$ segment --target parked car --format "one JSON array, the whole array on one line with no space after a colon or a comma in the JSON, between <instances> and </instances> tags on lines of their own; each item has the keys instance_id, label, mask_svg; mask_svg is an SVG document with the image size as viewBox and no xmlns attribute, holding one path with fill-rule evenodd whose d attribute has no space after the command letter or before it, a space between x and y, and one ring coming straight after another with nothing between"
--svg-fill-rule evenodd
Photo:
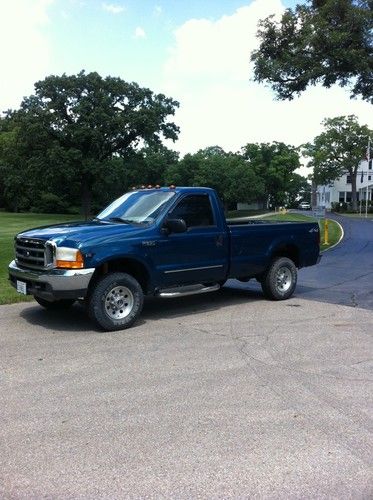
<instances>
[{"instance_id":1,"label":"parked car","mask_svg":"<svg viewBox=\"0 0 373 500\"><path fill-rule=\"evenodd\" d=\"M33 295L38 303L48 309L65 309L78 300L84 301L91 318L104 330L116 330L129 327L138 319L143 306L144 296L176 297L218 290L229 277L244 281L255 278L260 282L265 296L273 300L287 299L293 294L297 280L297 269L316 264L319 260L319 225L315 222L272 222L261 220L226 220L221 203L215 191L208 188L166 188L134 190L117 199L91 221L61 224L24 231L15 237L15 259L9 264L9 276L11 283L19 293Z\"/></svg>"},{"instance_id":2,"label":"parked car","mask_svg":"<svg viewBox=\"0 0 373 500\"><path fill-rule=\"evenodd\" d=\"M311 206L309 202L304 202L304 201L299 204L299 209L302 210L310 210L311 208Z\"/></svg>"}]
</instances>

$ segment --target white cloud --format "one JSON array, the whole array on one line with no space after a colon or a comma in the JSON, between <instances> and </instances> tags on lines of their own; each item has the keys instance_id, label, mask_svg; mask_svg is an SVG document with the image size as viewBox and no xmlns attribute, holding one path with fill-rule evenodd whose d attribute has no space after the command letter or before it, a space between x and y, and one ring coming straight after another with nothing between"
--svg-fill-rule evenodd
<instances>
[{"instance_id":1,"label":"white cloud","mask_svg":"<svg viewBox=\"0 0 373 500\"><path fill-rule=\"evenodd\" d=\"M156 16L160 16L161 15L163 11L162 6L158 5L157 4L154 8L154 13Z\"/></svg>"},{"instance_id":2,"label":"white cloud","mask_svg":"<svg viewBox=\"0 0 373 500\"><path fill-rule=\"evenodd\" d=\"M0 13L1 25L0 36L1 58L0 101L0 112L10 108L18 107L23 97L33 92L33 85L35 81L44 78L49 66L50 56L49 46L47 38L43 33L43 26L48 23L48 16L47 12L52 0L1 0L0 5Z\"/></svg>"},{"instance_id":3,"label":"white cloud","mask_svg":"<svg viewBox=\"0 0 373 500\"><path fill-rule=\"evenodd\" d=\"M164 68L163 91L180 101L181 105L174 120L181 126L180 138L174 147L183 153L192 152L204 147L217 144L228 150L236 151L248 142L270 142L275 140L297 145L312 140L321 130L320 122L326 117L347 114L356 114L362 123L372 124L373 115L369 104L349 99L348 91L337 87L329 89L314 87L292 101L275 101L271 90L252 81L253 75L249 59L251 51L258 46L256 35L258 21L272 13L279 15L285 10L281 0L254 0L250 5L240 8L230 16L224 16L216 21L191 19L175 30L175 44L170 48L169 56Z\"/></svg>"},{"instance_id":4,"label":"white cloud","mask_svg":"<svg viewBox=\"0 0 373 500\"><path fill-rule=\"evenodd\" d=\"M143 28L141 27L136 27L134 34L135 38L146 38L146 34Z\"/></svg>"},{"instance_id":5,"label":"white cloud","mask_svg":"<svg viewBox=\"0 0 373 500\"><path fill-rule=\"evenodd\" d=\"M103 10L115 15L115 14L119 14L125 11L125 7L121 5L113 4L102 3L102 6Z\"/></svg>"}]
</instances>

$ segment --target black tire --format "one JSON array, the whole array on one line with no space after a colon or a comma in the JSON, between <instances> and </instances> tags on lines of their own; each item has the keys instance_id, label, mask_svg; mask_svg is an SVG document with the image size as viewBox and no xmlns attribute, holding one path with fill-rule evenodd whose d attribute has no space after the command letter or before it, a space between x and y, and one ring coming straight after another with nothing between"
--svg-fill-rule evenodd
<instances>
[{"instance_id":1,"label":"black tire","mask_svg":"<svg viewBox=\"0 0 373 500\"><path fill-rule=\"evenodd\" d=\"M114 272L106 275L95 283L88 300L88 312L89 316L98 326L106 331L114 331L129 328L138 318L142 310L144 299L143 291L137 280L129 274L118 272Z\"/></svg>"},{"instance_id":2,"label":"black tire","mask_svg":"<svg viewBox=\"0 0 373 500\"><path fill-rule=\"evenodd\" d=\"M297 280L297 269L294 263L291 259L284 257L280 257L273 260L267 271L263 277L261 284L264 295L271 300L285 300L292 296L296 286Z\"/></svg>"},{"instance_id":3,"label":"black tire","mask_svg":"<svg viewBox=\"0 0 373 500\"><path fill-rule=\"evenodd\" d=\"M76 299L64 299L56 300L51 302L37 296L34 296L34 298L38 303L40 305L46 309L49 310L62 310L70 308L74 303Z\"/></svg>"}]
</instances>

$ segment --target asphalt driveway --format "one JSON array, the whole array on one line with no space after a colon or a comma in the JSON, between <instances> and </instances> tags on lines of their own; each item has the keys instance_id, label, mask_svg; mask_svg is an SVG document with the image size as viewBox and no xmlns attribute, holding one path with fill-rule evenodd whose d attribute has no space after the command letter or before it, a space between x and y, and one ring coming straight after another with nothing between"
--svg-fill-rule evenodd
<instances>
[{"instance_id":1,"label":"asphalt driveway","mask_svg":"<svg viewBox=\"0 0 373 500\"><path fill-rule=\"evenodd\" d=\"M285 302L268 302L256 291L227 289L213 294L170 301L153 300L147 303L142 321L130 330L113 333L100 333L94 330L79 305L74 306L69 314L45 312L35 304L1 306L0 311L1 378L0 395L0 498L241 498L371 498L373 493L372 345L373 313L365 309L337 305L295 297Z\"/></svg>"},{"instance_id":2,"label":"asphalt driveway","mask_svg":"<svg viewBox=\"0 0 373 500\"><path fill-rule=\"evenodd\" d=\"M81 306L75 305L69 313L47 312L34 303L0 306L0 497L8 499L29 498L287 498L373 498L373 286L373 221L342 220L346 234L342 245L325 253L321 265L301 270L296 295L286 302L265 301L256 283L240 284L233 282L217 293L169 301L153 300L147 301L142 319L135 328L122 332L101 333L93 329Z\"/></svg>"}]
</instances>

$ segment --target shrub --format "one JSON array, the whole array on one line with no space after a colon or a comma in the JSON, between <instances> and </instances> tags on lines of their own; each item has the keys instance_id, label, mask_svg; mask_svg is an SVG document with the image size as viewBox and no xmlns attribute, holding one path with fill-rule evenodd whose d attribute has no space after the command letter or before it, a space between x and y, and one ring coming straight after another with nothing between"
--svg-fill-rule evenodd
<instances>
[{"instance_id":1,"label":"shrub","mask_svg":"<svg viewBox=\"0 0 373 500\"><path fill-rule=\"evenodd\" d=\"M35 203L31 208L30 211L40 213L65 213L68 211L69 207L68 203L60 197L52 193L41 193Z\"/></svg>"}]
</instances>

